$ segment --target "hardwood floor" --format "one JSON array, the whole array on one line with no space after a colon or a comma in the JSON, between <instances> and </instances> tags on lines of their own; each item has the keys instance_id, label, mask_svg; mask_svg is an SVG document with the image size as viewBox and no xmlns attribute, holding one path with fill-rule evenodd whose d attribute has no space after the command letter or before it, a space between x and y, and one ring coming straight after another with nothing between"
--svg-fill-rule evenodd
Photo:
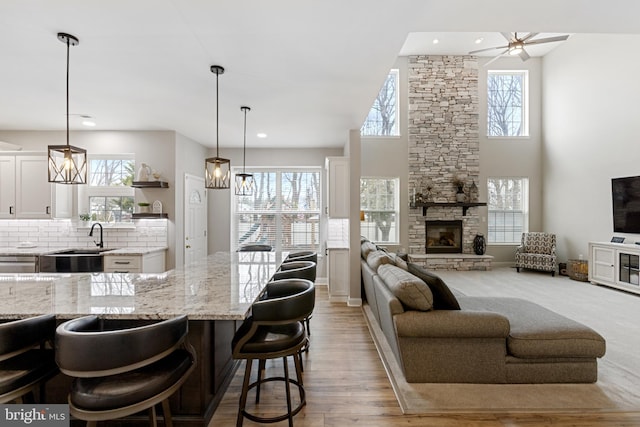
<instances>
[{"instance_id":1,"label":"hardwood floor","mask_svg":"<svg viewBox=\"0 0 640 427\"><path fill-rule=\"evenodd\" d=\"M318 286L316 306L311 323L311 344L309 352L304 355L304 380L307 404L294 419L294 425L300 427L336 427L359 426L372 427L405 426L428 426L447 427L451 426L510 427L556 426L565 427L640 427L640 408L635 412L570 414L554 413L482 413L411 415L402 414L359 307L348 307L343 303L329 303L326 286ZM235 426L244 364L235 376L209 426ZM274 410L279 411L284 403L284 389L263 388L260 409L264 414L272 414ZM282 373L281 361L271 361L267 363L267 370L278 375ZM250 427L258 425L245 419L244 426ZM286 426L286 421L271 425Z\"/></svg>"}]
</instances>

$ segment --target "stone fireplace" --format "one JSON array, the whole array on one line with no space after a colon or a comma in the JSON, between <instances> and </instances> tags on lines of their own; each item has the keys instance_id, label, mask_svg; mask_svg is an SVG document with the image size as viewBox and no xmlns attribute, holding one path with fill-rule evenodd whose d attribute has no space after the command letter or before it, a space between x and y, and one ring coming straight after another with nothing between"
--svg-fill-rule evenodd
<instances>
[{"instance_id":1,"label":"stone fireplace","mask_svg":"<svg viewBox=\"0 0 640 427\"><path fill-rule=\"evenodd\" d=\"M462 253L462 221L458 220L446 221L433 221L427 220L425 223L426 234L425 253L429 254L440 253Z\"/></svg>"},{"instance_id":2,"label":"stone fireplace","mask_svg":"<svg viewBox=\"0 0 640 427\"><path fill-rule=\"evenodd\" d=\"M410 255L424 256L426 266L432 268L437 264L439 268L454 269L488 269L474 264L473 238L480 230L480 215L478 206L464 206L465 202L479 202L477 191L473 200L469 190L473 186L480 186L478 78L478 58L471 56L410 56L408 60L409 113L409 193L430 194L428 209L419 208L409 209L409 235ZM457 187L453 184L458 180L464 183L465 201L456 198ZM431 232L432 224L446 225L447 230ZM451 234L456 238L454 244L444 243Z\"/></svg>"}]
</instances>

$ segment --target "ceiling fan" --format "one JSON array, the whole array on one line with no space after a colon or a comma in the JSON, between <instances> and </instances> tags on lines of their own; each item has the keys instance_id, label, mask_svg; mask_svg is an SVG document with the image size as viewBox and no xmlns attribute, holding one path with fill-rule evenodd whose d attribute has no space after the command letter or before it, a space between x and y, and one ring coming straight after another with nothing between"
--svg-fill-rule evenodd
<instances>
[{"instance_id":1,"label":"ceiling fan","mask_svg":"<svg viewBox=\"0 0 640 427\"><path fill-rule=\"evenodd\" d=\"M528 33L523 37L519 37L517 32L513 33L501 32L501 33L509 43L504 46L500 46L482 49L469 52L470 55L476 54L482 52L498 49L505 49L484 65L487 65L494 61L504 54L517 55L524 61L528 60L530 58L529 54L524 50L525 46L562 41L568 39L569 35L564 35L538 39L532 39L540 33Z\"/></svg>"}]
</instances>

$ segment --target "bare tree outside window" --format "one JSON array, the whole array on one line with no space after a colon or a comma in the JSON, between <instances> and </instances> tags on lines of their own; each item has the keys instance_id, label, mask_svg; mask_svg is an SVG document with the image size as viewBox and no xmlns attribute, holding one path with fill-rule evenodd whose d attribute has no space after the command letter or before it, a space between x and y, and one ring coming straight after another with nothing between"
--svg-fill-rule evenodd
<instances>
[{"instance_id":1,"label":"bare tree outside window","mask_svg":"<svg viewBox=\"0 0 640 427\"><path fill-rule=\"evenodd\" d=\"M399 210L399 178L369 178L363 177L360 181L360 207L364 214L364 219L361 223L361 234L370 240L379 243L397 243L399 240L398 214Z\"/></svg>"},{"instance_id":2,"label":"bare tree outside window","mask_svg":"<svg viewBox=\"0 0 640 427\"><path fill-rule=\"evenodd\" d=\"M488 210L488 243L504 243L515 244L520 242L521 233L528 231L528 178L487 178Z\"/></svg>"},{"instance_id":3,"label":"bare tree outside window","mask_svg":"<svg viewBox=\"0 0 640 427\"><path fill-rule=\"evenodd\" d=\"M398 92L398 70L396 69L390 71L361 129L361 136L395 136L399 135L398 126L398 112L397 108L398 102L397 96Z\"/></svg>"},{"instance_id":4,"label":"bare tree outside window","mask_svg":"<svg viewBox=\"0 0 640 427\"><path fill-rule=\"evenodd\" d=\"M488 136L528 136L527 115L527 71L501 72L489 71L487 81L487 104L488 108L487 113L488 117L487 130Z\"/></svg>"},{"instance_id":5,"label":"bare tree outside window","mask_svg":"<svg viewBox=\"0 0 640 427\"><path fill-rule=\"evenodd\" d=\"M279 250L319 250L320 190L321 173L317 169L309 170L269 170L247 169L247 172L254 174L255 190L251 196L236 197L234 203L233 227L233 247L249 243L266 243Z\"/></svg>"}]
</instances>

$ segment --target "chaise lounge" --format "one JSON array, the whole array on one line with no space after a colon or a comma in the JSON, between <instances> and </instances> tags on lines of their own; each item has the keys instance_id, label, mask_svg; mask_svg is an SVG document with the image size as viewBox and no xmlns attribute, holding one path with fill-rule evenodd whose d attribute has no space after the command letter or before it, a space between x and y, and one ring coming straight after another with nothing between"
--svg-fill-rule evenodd
<instances>
[{"instance_id":1,"label":"chaise lounge","mask_svg":"<svg viewBox=\"0 0 640 427\"><path fill-rule=\"evenodd\" d=\"M364 294L375 319L385 336L408 382L457 383L591 383L597 381L597 359L605 354L605 339L589 327L565 317L534 303L518 298L469 297L456 290L449 289L439 277L417 265L410 263L376 248L374 244L364 241L361 248L361 266Z\"/></svg>"}]
</instances>

